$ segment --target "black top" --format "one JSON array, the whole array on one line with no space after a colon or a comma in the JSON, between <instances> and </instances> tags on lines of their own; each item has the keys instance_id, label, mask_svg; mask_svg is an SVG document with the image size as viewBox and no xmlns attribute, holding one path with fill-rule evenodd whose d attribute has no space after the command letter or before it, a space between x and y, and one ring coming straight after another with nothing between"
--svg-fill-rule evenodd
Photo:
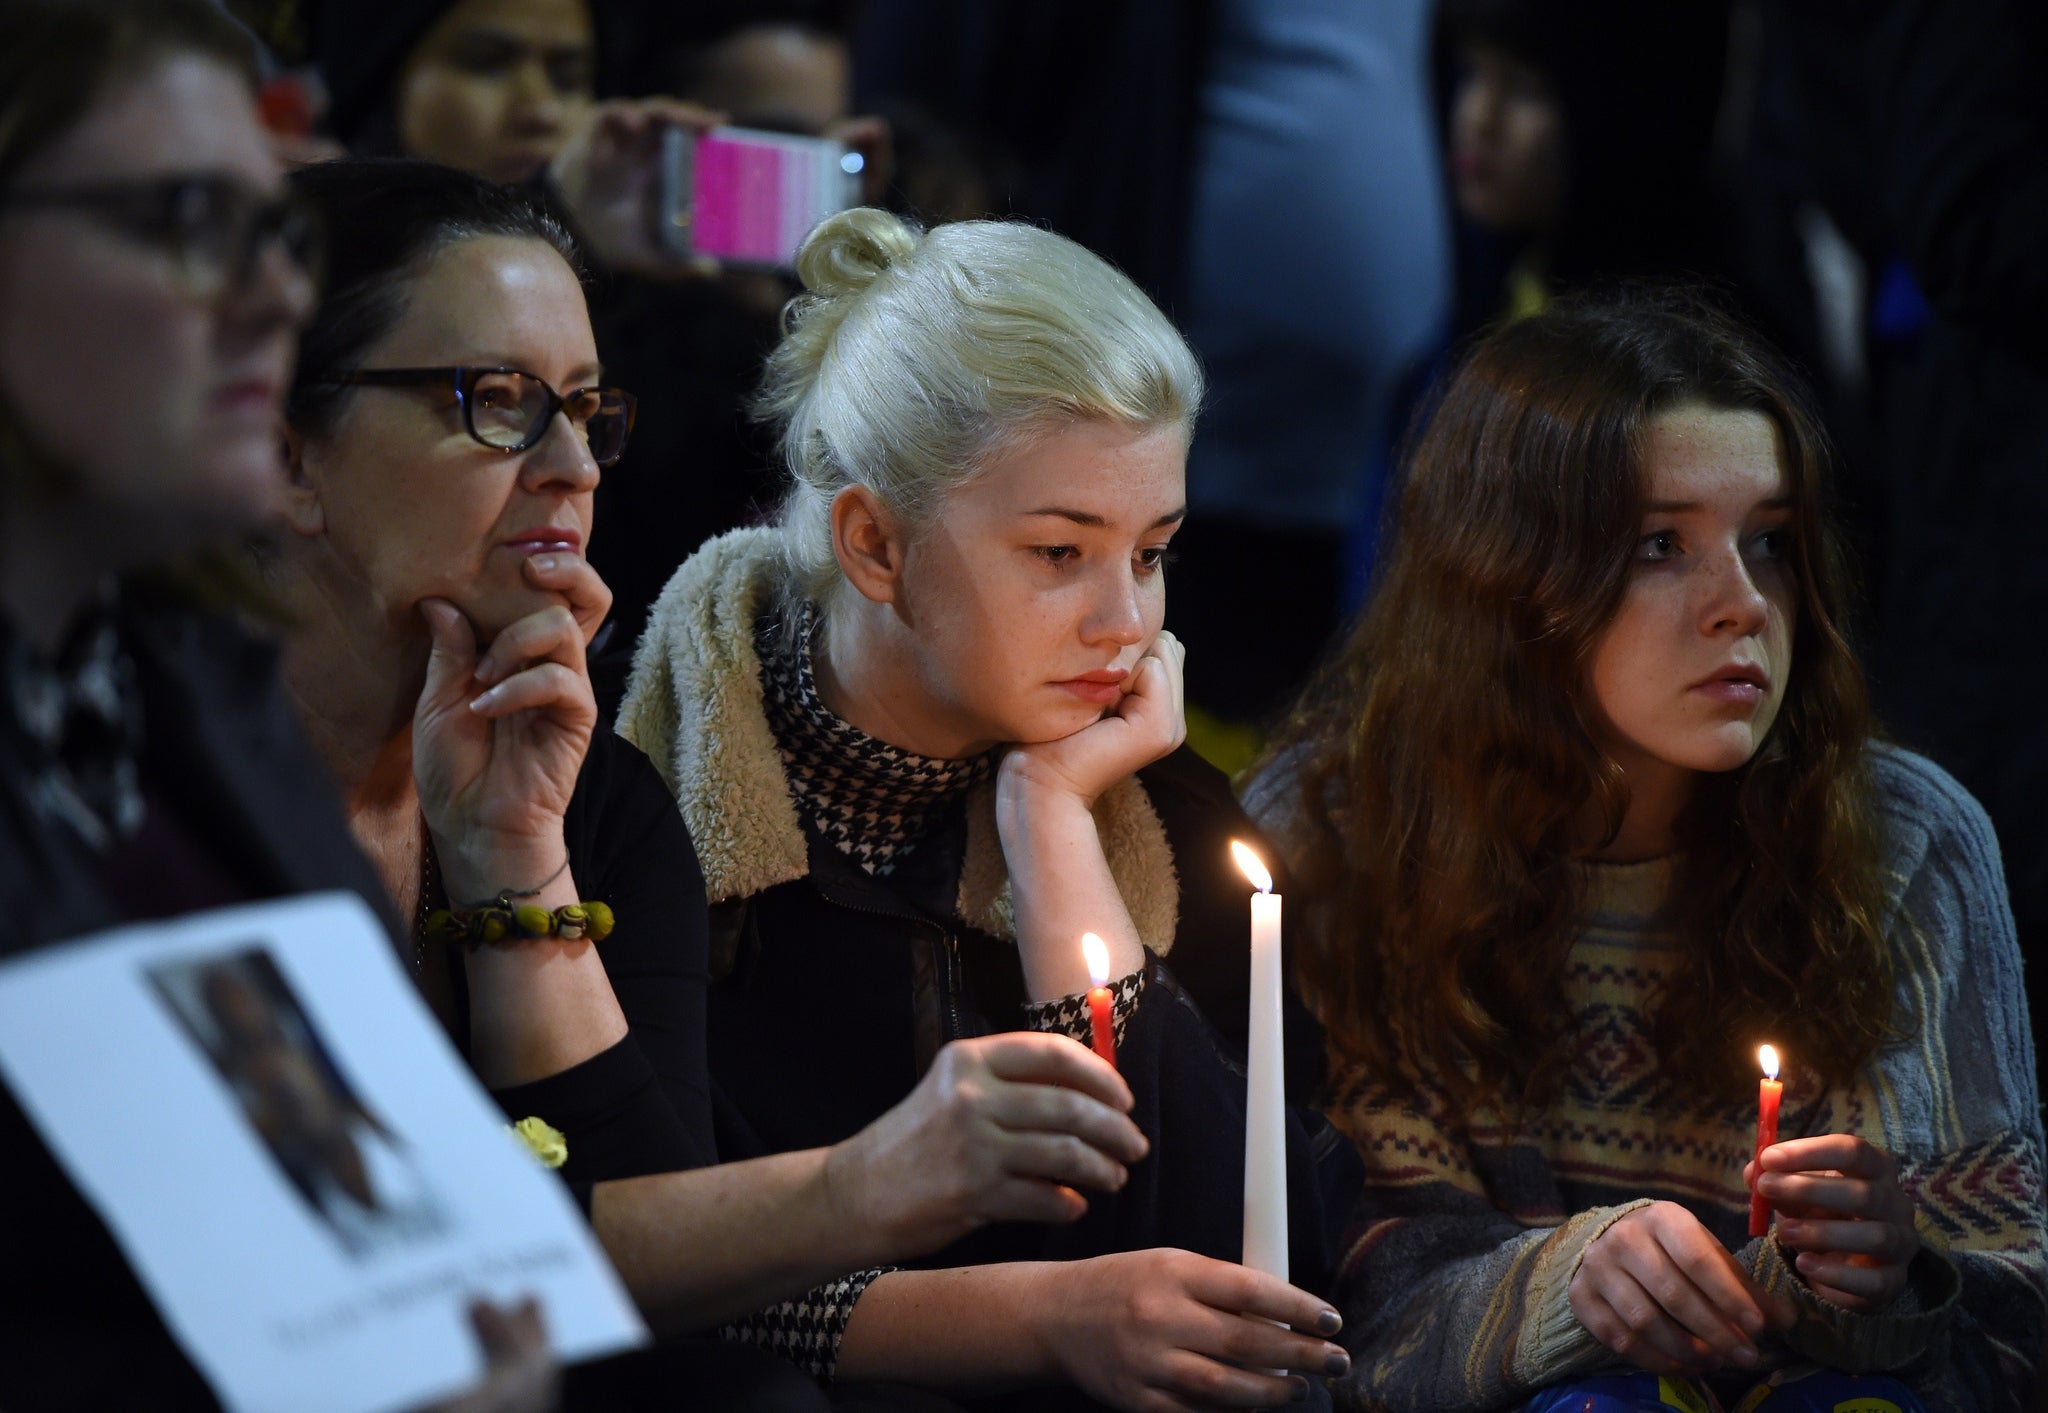
<instances>
[{"instance_id":1,"label":"black top","mask_svg":"<svg viewBox=\"0 0 2048 1413\"><path fill-rule=\"evenodd\" d=\"M689 834L653 765L635 747L599 725L564 819L572 871L583 899L607 902L616 915L615 931L599 946L606 971L629 1026L629 1036L613 1049L556 1076L493 1094L510 1119L538 1115L569 1136L569 1159L560 1172L585 1201L590 1183L701 1166L716 1162L704 1041L705 999L707 983L705 890Z\"/></svg>"},{"instance_id":2,"label":"black top","mask_svg":"<svg viewBox=\"0 0 2048 1413\"><path fill-rule=\"evenodd\" d=\"M215 905L342 888L364 897L396 940L404 935L381 882L352 837L330 781L305 740L278 674L278 650L220 617L133 594L119 608L121 643L133 662L144 730L140 766L147 816L129 844L100 856L74 832L51 827L30 801L30 749L9 712L0 711L0 902L11 921L0 954L167 913L131 885L160 869L150 846L168 841L201 887L184 901ZM602 950L633 1033L619 1045L559 1076L497 1096L517 1117L538 1113L570 1135L572 1185L711 1161L710 1113L701 1040L705 962L703 888L686 832L648 762L606 732L596 737L566 823L579 884L618 912L617 931ZM6 1211L12 1230L10 1277L0 1298L0 1360L8 1409L173 1409L214 1407L214 1399L166 1330L104 1225L77 1192L8 1093L0 1088L0 1140L7 1154Z\"/></svg>"},{"instance_id":3,"label":"black top","mask_svg":"<svg viewBox=\"0 0 2048 1413\"><path fill-rule=\"evenodd\" d=\"M831 840L809 833L809 875L718 906L714 920L723 975L713 983L707 1037L719 1095L720 1151L733 1158L830 1144L847 1137L904 1098L945 1041L1025 1027L1027 1001L1016 945L963 923L953 908L966 820L958 803L931 822L887 877L873 877ZM1089 1214L1073 1225L1003 1224L987 1227L913 1265L942 1267L1010 1260L1066 1259L1171 1245L1232 1262L1240 1258L1245 1087L1243 1048L1248 1002L1248 890L1226 863L1228 838L1260 839L1219 773L1184 748L1138 773L1172 845L1180 886L1180 922L1168 965L1155 959L1119 1050L1118 1066L1137 1100L1132 1118L1153 1140L1153 1151L1115 1196L1091 1194ZM1335 1242L1360 1180L1355 1156L1318 1113L1291 1107L1288 1130L1292 1278L1312 1291L1327 1282ZM1289 1002L1289 1097L1312 1101L1321 1079L1320 1033L1305 1009Z\"/></svg>"},{"instance_id":4,"label":"black top","mask_svg":"<svg viewBox=\"0 0 2048 1413\"><path fill-rule=\"evenodd\" d=\"M350 835L332 787L302 735L278 678L276 647L245 635L225 620L161 602L130 598L119 610L121 643L134 665L144 733L140 764L149 814L137 839L172 837L211 867L210 902L249 900L331 888L354 890L395 927L382 885ZM166 1331L101 1221L75 1190L10 1095L0 1090L0 1140L5 1150L13 1274L0 1295L0 1367L7 1369L6 1404L11 1408L169 1409L213 1406L213 1398ZM11 920L0 949L10 953L133 920L103 876L109 864L75 832L51 826L29 801L30 749L9 713L0 712L0 905Z\"/></svg>"}]
</instances>

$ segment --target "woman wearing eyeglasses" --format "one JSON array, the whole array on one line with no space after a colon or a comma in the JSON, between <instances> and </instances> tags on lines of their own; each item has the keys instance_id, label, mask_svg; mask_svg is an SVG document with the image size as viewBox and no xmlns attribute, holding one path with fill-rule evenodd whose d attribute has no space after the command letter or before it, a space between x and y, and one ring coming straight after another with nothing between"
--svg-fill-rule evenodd
<instances>
[{"instance_id":1,"label":"woman wearing eyeglasses","mask_svg":"<svg viewBox=\"0 0 2048 1413\"><path fill-rule=\"evenodd\" d=\"M308 226L287 200L280 169L254 111L255 55L246 35L207 0L0 0L0 409L0 907L7 919L0 954L11 955L103 928L315 889L350 888L389 911L277 686L275 649L199 603L222 581L198 555L259 524L280 505L277 419L298 328L313 308ZM10 1278L0 1292L0 1361L9 1409L215 1406L102 1225L5 1088L0 1086L0 1150L5 1152ZM491 1408L539 1408L555 1382L537 1322L484 1309L478 1318L494 1367ZM112 1107L124 1096L94 1092L85 1099Z\"/></svg>"}]
</instances>

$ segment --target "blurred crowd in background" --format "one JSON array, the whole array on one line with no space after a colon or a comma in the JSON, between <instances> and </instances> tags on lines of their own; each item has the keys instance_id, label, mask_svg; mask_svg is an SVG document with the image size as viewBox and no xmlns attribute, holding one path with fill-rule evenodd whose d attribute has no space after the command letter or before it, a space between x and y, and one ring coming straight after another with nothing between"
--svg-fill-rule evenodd
<instances>
[{"instance_id":1,"label":"blurred crowd in background","mask_svg":"<svg viewBox=\"0 0 2048 1413\"><path fill-rule=\"evenodd\" d=\"M865 198L929 223L994 214L1045 223L1115 261L1190 334L1212 381L1188 470L1191 517L1176 546L1169 625L1187 645L1191 734L1226 770L1244 766L1347 614L1369 594L1403 439L1457 348L1480 328L1541 309L1563 289L1633 277L1690 275L1723 291L1803 364L1821 391L1865 587L1858 633L1888 731L1953 771L1994 816L2040 1015L2048 961L2048 580L2033 543L2048 518L2048 260L2048 16L2015 0L912 0L800 4L769 0L230 0L276 56L271 115L309 159L333 151L424 156L511 183L539 183L600 118L658 96L700 105L739 126L836 136L867 155ZM591 308L608 379L639 394L640 423L623 461L603 479L594 563L617 593L617 640L630 643L654 594L703 539L768 512L780 477L745 407L791 288L775 275L666 269L598 239Z\"/></svg>"}]
</instances>

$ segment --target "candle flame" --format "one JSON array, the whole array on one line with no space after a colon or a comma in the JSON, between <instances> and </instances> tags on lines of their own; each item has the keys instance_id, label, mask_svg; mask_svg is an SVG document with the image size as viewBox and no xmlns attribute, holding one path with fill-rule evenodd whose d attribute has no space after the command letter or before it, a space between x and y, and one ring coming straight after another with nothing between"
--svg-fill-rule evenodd
<instances>
[{"instance_id":1,"label":"candle flame","mask_svg":"<svg viewBox=\"0 0 2048 1413\"><path fill-rule=\"evenodd\" d=\"M1273 885L1271 876L1258 855L1240 841L1231 840L1230 847L1237 865L1260 893L1271 893Z\"/></svg>"},{"instance_id":2,"label":"candle flame","mask_svg":"<svg viewBox=\"0 0 2048 1413\"><path fill-rule=\"evenodd\" d=\"M1094 986L1099 987L1105 986L1108 979L1109 965L1108 950L1102 939L1090 931L1082 936L1082 947L1084 958Z\"/></svg>"},{"instance_id":3,"label":"candle flame","mask_svg":"<svg viewBox=\"0 0 2048 1413\"><path fill-rule=\"evenodd\" d=\"M1758 1055L1761 1067L1766 1078L1774 1080L1778 1078L1780 1069L1780 1062L1778 1053L1772 1045L1764 1044L1759 1047Z\"/></svg>"}]
</instances>

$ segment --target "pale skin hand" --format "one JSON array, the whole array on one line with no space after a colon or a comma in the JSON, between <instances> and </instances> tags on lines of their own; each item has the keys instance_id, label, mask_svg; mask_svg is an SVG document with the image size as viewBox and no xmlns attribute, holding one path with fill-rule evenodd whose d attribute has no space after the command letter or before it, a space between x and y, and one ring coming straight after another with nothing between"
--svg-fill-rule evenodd
<instances>
[{"instance_id":1,"label":"pale skin hand","mask_svg":"<svg viewBox=\"0 0 2048 1413\"><path fill-rule=\"evenodd\" d=\"M925 1254L988 1222L1016 1220L1068 1221L1086 1209L1077 1187L1115 1188L1148 1144L1125 1114L1132 1096L1112 1069L1064 1036L1014 1032L947 1045L916 1091L866 1129L836 1146L696 1170L598 1184L593 1203L593 1224L643 1312L662 1331L696 1330L764 1306L836 1275ZM905 1376L918 1379L931 1325L910 1331Z\"/></svg>"},{"instance_id":2,"label":"pale skin hand","mask_svg":"<svg viewBox=\"0 0 2048 1413\"><path fill-rule=\"evenodd\" d=\"M656 278L716 275L717 262L702 258L678 260L657 239L662 195L661 151L664 132L674 127L698 134L726 122L725 115L671 98L612 100L595 105L582 127L563 145L549 165L549 179L574 214L580 233L609 266Z\"/></svg>"},{"instance_id":3,"label":"pale skin hand","mask_svg":"<svg viewBox=\"0 0 2048 1413\"><path fill-rule=\"evenodd\" d=\"M1002 761L1002 784L1069 796L1090 808L1110 786L1175 750L1186 738L1183 686L1185 650L1173 634L1162 630L1134 667L1127 692L1117 706L1095 722L1057 741L1014 747Z\"/></svg>"},{"instance_id":4,"label":"pale skin hand","mask_svg":"<svg viewBox=\"0 0 2048 1413\"><path fill-rule=\"evenodd\" d=\"M1219 1408L1265 1408L1294 1401L1301 1386L1294 1380L1258 1371L1278 1368L1317 1377L1348 1372L1349 1358L1340 1347L1299 1330L1336 1334L1342 1320L1320 1300L1266 1273L1176 1250L1151 1250L1095 1258L1057 1286L1037 1322L1041 1341L1068 1379L1098 1400L1137 1413Z\"/></svg>"},{"instance_id":5,"label":"pale skin hand","mask_svg":"<svg viewBox=\"0 0 2048 1413\"><path fill-rule=\"evenodd\" d=\"M1796 1253L1795 1267L1815 1295L1847 1311L1868 1312L1884 1308L1906 1288L1908 1268L1920 1247L1913 1202L1898 1185L1896 1163L1889 1153L1855 1136L1839 1134L1789 1140L1764 1150L1759 1189L1777 1210L1776 1237L1782 1245ZM1745 1181L1754 1176L1755 1162L1745 1168Z\"/></svg>"},{"instance_id":6,"label":"pale skin hand","mask_svg":"<svg viewBox=\"0 0 2048 1413\"><path fill-rule=\"evenodd\" d=\"M486 1355L485 1381L464 1395L434 1406L431 1413L545 1413L559 1405L560 1369L549 1349L545 1327L537 1301L529 1297L515 1306L498 1307L479 1299L467 1308L471 1325Z\"/></svg>"},{"instance_id":7,"label":"pale skin hand","mask_svg":"<svg viewBox=\"0 0 2048 1413\"><path fill-rule=\"evenodd\" d=\"M469 903L507 888L530 889L550 876L566 856L561 824L598 717L584 654L588 633L610 607L610 592L581 556L555 555L525 571L536 587L551 589L560 600L507 626L481 654L472 626L450 602L429 599L419 606L432 640L426 679L414 717L414 770L422 805L452 898Z\"/></svg>"},{"instance_id":8,"label":"pale skin hand","mask_svg":"<svg viewBox=\"0 0 2048 1413\"><path fill-rule=\"evenodd\" d=\"M1640 1368L1659 1374L1701 1373L1729 1366L1753 1368L1759 1359L1754 1341L1767 1329L1789 1327L1794 1313L1787 1302L1764 1293L1696 1217L1677 1203L1656 1202L1621 1217L1588 1247L1567 1291L1570 1305L1579 1322L1604 1345Z\"/></svg>"},{"instance_id":9,"label":"pale skin hand","mask_svg":"<svg viewBox=\"0 0 2048 1413\"><path fill-rule=\"evenodd\" d=\"M1111 977L1127 975L1143 965L1142 944L1109 872L1090 809L1109 787L1177 748L1187 735L1182 696L1184 649L1173 635L1162 631L1128 677L1130 689L1113 710L1064 739L1012 748L1003 759L997 781L997 821L1014 887L1019 948L1028 992L1036 1001L1071 995L1091 985L1078 945L1082 933L1093 931L1109 948Z\"/></svg>"},{"instance_id":10,"label":"pale skin hand","mask_svg":"<svg viewBox=\"0 0 2048 1413\"><path fill-rule=\"evenodd\" d=\"M480 656L473 628L454 605L433 599L420 605L432 642L424 687L413 717L413 763L418 792L450 899L458 906L474 904L506 890L540 890L523 901L552 911L580 899L577 881L567 868L564 817L595 726L596 709L584 655L586 639L610 607L610 592L581 556L560 554L529 559L522 571L544 606L502 630ZM587 1060L622 1039L628 1029L598 955L588 941L537 940L468 949L462 958L470 995L472 1066L494 1088L532 1082Z\"/></svg>"},{"instance_id":11,"label":"pale skin hand","mask_svg":"<svg viewBox=\"0 0 2048 1413\"><path fill-rule=\"evenodd\" d=\"M855 1306L839 1350L839 1377L848 1380L907 1380L945 1390L972 1393L1070 1383L1115 1409L1154 1411L1283 1406L1306 1392L1300 1380L1258 1371L1292 1369L1310 1377L1337 1376L1349 1370L1349 1356L1325 1338L1341 1329L1341 1319L1322 1301L1269 1275L1179 1250L1154 1249L1063 1263L1020 1263L945 1270L893 1272L876 1279Z\"/></svg>"},{"instance_id":12,"label":"pale skin hand","mask_svg":"<svg viewBox=\"0 0 2048 1413\"><path fill-rule=\"evenodd\" d=\"M1088 1205L1076 1187L1115 1192L1127 1182L1127 1166L1145 1156L1150 1144L1126 1115L1134 1100L1121 1077L1088 1049L1063 1036L1020 1031L946 1045L912 1094L865 1129L831 1150L825 1172L832 1199L852 1229L875 1232L896 1257L935 1251L984 1224L1001 1221L1068 1222L1082 1216Z\"/></svg>"}]
</instances>

